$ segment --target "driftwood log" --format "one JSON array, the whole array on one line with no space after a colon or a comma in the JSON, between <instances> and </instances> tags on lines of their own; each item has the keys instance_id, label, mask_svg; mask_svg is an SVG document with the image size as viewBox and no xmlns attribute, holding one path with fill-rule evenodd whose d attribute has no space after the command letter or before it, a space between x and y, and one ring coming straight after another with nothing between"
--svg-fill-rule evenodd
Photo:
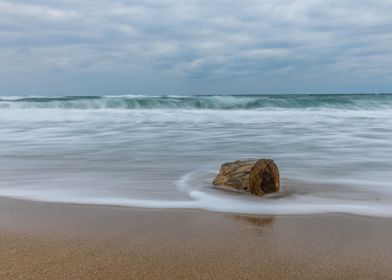
<instances>
[{"instance_id":1,"label":"driftwood log","mask_svg":"<svg viewBox=\"0 0 392 280\"><path fill-rule=\"evenodd\" d=\"M259 160L251 160L237 161L225 163L221 166L220 172L213 181L213 185L228 187L234 189L249 192L255 195L260 196L271 193L277 192L280 188L280 177L278 168L272 159L261 159Z\"/></svg>"}]
</instances>

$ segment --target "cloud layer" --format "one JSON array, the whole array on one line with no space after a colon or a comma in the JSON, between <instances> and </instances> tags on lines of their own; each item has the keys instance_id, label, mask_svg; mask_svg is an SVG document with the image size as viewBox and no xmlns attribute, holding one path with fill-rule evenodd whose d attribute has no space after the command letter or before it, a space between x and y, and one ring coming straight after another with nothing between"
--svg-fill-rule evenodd
<instances>
[{"instance_id":1,"label":"cloud layer","mask_svg":"<svg viewBox=\"0 0 392 280\"><path fill-rule=\"evenodd\" d=\"M22 0L0 1L0 94L65 94L142 93L232 93L385 91L392 90L390 78L392 74L392 2L388 0L313 0L291 1L286 0L200 1L191 0L143 1L64 0L60 1Z\"/></svg>"}]
</instances>

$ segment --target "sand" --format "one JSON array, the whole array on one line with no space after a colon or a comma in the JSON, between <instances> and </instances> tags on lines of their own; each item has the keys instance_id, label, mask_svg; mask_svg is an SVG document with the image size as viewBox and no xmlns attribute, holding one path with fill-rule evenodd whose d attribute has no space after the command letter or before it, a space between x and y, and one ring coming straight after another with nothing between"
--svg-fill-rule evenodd
<instances>
[{"instance_id":1,"label":"sand","mask_svg":"<svg viewBox=\"0 0 392 280\"><path fill-rule=\"evenodd\" d=\"M186 210L160 210L97 206L87 206L30 202L6 199L0 199L0 279L392 279L392 219L385 219L343 215L281 216L269 217L238 215Z\"/></svg>"}]
</instances>

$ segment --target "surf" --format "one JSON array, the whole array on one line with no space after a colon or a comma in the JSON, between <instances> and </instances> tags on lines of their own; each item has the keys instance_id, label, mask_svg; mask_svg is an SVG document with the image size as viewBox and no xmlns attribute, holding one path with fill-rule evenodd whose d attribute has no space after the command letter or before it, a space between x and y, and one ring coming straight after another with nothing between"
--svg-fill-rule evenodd
<instances>
[{"instance_id":1,"label":"surf","mask_svg":"<svg viewBox=\"0 0 392 280\"><path fill-rule=\"evenodd\" d=\"M392 108L392 95L388 94L361 94L333 95L329 94L319 95L309 95L288 94L284 95L211 95L189 96L144 96L136 95L114 96L66 96L52 97L34 96L16 97L18 96L0 98L0 109L68 109L87 110L110 109L136 110L137 109L187 109L234 110L274 109L313 109L322 108L351 110L366 109L388 109Z\"/></svg>"}]
</instances>

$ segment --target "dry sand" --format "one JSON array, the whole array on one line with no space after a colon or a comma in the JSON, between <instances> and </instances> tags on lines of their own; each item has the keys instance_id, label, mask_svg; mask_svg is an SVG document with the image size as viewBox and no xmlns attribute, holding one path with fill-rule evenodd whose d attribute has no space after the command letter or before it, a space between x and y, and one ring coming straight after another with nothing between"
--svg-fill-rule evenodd
<instances>
[{"instance_id":1,"label":"dry sand","mask_svg":"<svg viewBox=\"0 0 392 280\"><path fill-rule=\"evenodd\" d=\"M201 211L134 209L130 208L52 204L0 199L0 279L392 279L392 219L382 219L342 215L291 216L265 217L212 213Z\"/></svg>"}]
</instances>

